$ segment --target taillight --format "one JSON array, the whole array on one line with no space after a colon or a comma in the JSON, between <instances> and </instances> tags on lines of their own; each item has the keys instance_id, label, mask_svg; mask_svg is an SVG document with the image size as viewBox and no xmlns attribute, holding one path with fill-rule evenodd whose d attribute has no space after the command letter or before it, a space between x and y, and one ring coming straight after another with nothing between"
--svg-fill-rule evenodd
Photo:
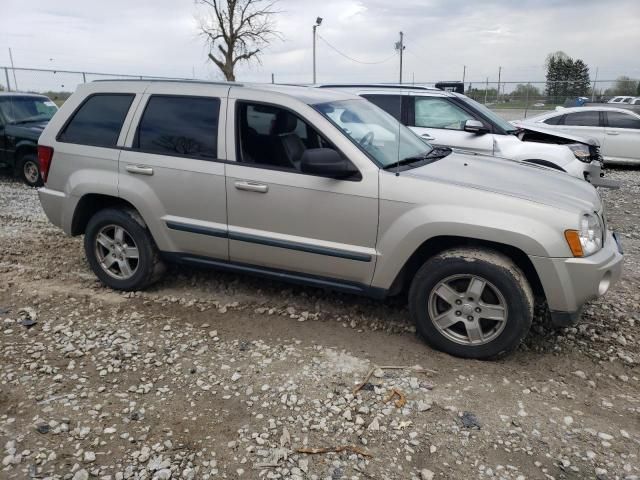
<instances>
[{"instance_id":1,"label":"taillight","mask_svg":"<svg viewBox=\"0 0 640 480\"><path fill-rule=\"evenodd\" d=\"M48 146L38 145L38 158L41 177L44 183L47 181L48 175L50 169L52 157L54 152L53 148Z\"/></svg>"}]
</instances>

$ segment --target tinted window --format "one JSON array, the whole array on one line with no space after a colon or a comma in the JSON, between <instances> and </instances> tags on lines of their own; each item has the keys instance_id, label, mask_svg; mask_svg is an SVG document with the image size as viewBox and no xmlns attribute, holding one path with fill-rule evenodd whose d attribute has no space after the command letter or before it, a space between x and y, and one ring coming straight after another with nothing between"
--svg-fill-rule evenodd
<instances>
[{"instance_id":1,"label":"tinted window","mask_svg":"<svg viewBox=\"0 0 640 480\"><path fill-rule=\"evenodd\" d=\"M366 94L361 96L365 98L377 106L381 108L394 117L396 120L401 121L401 111L402 97L399 95L376 95Z\"/></svg>"},{"instance_id":2,"label":"tinted window","mask_svg":"<svg viewBox=\"0 0 640 480\"><path fill-rule=\"evenodd\" d=\"M558 115L553 117L552 117L545 120L544 121L545 124L552 125L558 125L562 123L561 120L563 119L564 115Z\"/></svg>"},{"instance_id":3,"label":"tinted window","mask_svg":"<svg viewBox=\"0 0 640 480\"><path fill-rule=\"evenodd\" d=\"M169 155L181 155L212 159L217 158L217 143L220 102L218 98L203 97L169 96L152 96L148 102L138 128L135 147L145 152Z\"/></svg>"},{"instance_id":4,"label":"tinted window","mask_svg":"<svg viewBox=\"0 0 640 480\"><path fill-rule=\"evenodd\" d=\"M134 94L97 94L89 97L80 107L59 137L59 141L64 142L107 147L115 147L125 118L134 97Z\"/></svg>"},{"instance_id":5,"label":"tinted window","mask_svg":"<svg viewBox=\"0 0 640 480\"><path fill-rule=\"evenodd\" d=\"M640 118L635 117L629 114L618 112L607 112L607 116L608 126L614 128L640 129Z\"/></svg>"},{"instance_id":6,"label":"tinted window","mask_svg":"<svg viewBox=\"0 0 640 480\"><path fill-rule=\"evenodd\" d=\"M417 127L426 127L459 130L463 130L465 121L475 119L459 107L446 99L434 97L415 97L415 120L414 125Z\"/></svg>"},{"instance_id":7,"label":"tinted window","mask_svg":"<svg viewBox=\"0 0 640 480\"><path fill-rule=\"evenodd\" d=\"M585 111L583 112L579 112L567 114L565 118L564 124L572 126L590 126L595 127L600 126L600 116L598 111Z\"/></svg>"}]
</instances>

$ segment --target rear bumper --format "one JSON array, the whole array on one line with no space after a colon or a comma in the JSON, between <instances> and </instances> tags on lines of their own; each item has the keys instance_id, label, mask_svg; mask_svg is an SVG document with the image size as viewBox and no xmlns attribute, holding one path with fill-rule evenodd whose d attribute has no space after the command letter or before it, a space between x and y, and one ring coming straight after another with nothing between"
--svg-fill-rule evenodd
<instances>
[{"instance_id":1,"label":"rear bumper","mask_svg":"<svg viewBox=\"0 0 640 480\"><path fill-rule=\"evenodd\" d=\"M529 256L541 281L554 325L565 326L575 322L579 319L581 310L584 303L605 294L620 279L622 272L623 256L622 249L617 239L611 232L607 232L605 243L601 250L595 254L585 258L553 258Z\"/></svg>"},{"instance_id":2,"label":"rear bumper","mask_svg":"<svg viewBox=\"0 0 640 480\"><path fill-rule=\"evenodd\" d=\"M68 198L66 193L44 187L38 189L39 199L45 213L51 223L63 229L66 233L70 233L71 229L71 217L66 210L69 206Z\"/></svg>"}]
</instances>

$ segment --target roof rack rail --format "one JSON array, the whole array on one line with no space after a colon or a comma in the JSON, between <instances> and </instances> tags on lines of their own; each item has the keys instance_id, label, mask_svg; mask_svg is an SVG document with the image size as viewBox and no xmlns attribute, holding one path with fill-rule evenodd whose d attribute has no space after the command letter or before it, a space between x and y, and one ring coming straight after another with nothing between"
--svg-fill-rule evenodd
<instances>
[{"instance_id":1,"label":"roof rack rail","mask_svg":"<svg viewBox=\"0 0 640 480\"><path fill-rule=\"evenodd\" d=\"M334 88L338 87L343 88L383 88L406 89L431 90L439 90L438 88L427 86L422 85L402 84L321 84L317 86L320 88Z\"/></svg>"},{"instance_id":2,"label":"roof rack rail","mask_svg":"<svg viewBox=\"0 0 640 480\"><path fill-rule=\"evenodd\" d=\"M221 81L208 81L204 80L184 79L173 79L151 78L139 78L133 79L121 78L116 79L98 79L91 81L94 82L153 82L184 83L200 84L211 85L223 85L240 87L245 86L241 83Z\"/></svg>"}]
</instances>

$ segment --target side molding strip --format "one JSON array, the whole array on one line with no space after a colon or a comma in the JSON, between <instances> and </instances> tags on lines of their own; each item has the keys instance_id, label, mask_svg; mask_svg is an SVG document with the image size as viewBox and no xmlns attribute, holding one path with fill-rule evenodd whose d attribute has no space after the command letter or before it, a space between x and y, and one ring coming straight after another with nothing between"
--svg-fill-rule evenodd
<instances>
[{"instance_id":1,"label":"side molding strip","mask_svg":"<svg viewBox=\"0 0 640 480\"><path fill-rule=\"evenodd\" d=\"M181 223L171 221L167 221L166 224L169 229L223 238L228 238L232 240L258 244L275 247L334 257L363 262L372 262L372 256L367 254L357 253L327 247L313 246L291 241L271 239L258 236L234 232L229 232L225 230Z\"/></svg>"}]
</instances>

